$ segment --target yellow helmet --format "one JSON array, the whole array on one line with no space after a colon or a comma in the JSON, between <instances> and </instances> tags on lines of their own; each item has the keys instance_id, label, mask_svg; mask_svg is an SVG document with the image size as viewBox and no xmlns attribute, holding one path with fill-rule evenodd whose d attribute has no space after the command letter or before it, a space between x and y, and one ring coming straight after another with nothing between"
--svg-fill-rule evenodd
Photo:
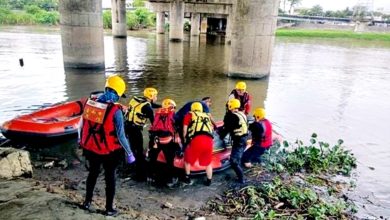
<instances>
[{"instance_id":1,"label":"yellow helmet","mask_svg":"<svg viewBox=\"0 0 390 220\"><path fill-rule=\"evenodd\" d=\"M241 90L246 91L246 83L242 81L240 81L236 83L236 87L234 88Z\"/></svg>"},{"instance_id":2,"label":"yellow helmet","mask_svg":"<svg viewBox=\"0 0 390 220\"><path fill-rule=\"evenodd\" d=\"M256 108L254 111L254 117L259 120L261 120L265 118L266 114L266 112L264 108Z\"/></svg>"},{"instance_id":3,"label":"yellow helmet","mask_svg":"<svg viewBox=\"0 0 390 220\"><path fill-rule=\"evenodd\" d=\"M232 100L231 98L228 102L228 109L231 110L240 108L240 104L241 105L239 100L234 98Z\"/></svg>"},{"instance_id":4,"label":"yellow helmet","mask_svg":"<svg viewBox=\"0 0 390 220\"><path fill-rule=\"evenodd\" d=\"M168 99L164 99L162 102L162 108L167 108L165 109L174 108L176 107L176 103L171 99L167 98Z\"/></svg>"},{"instance_id":5,"label":"yellow helmet","mask_svg":"<svg viewBox=\"0 0 390 220\"><path fill-rule=\"evenodd\" d=\"M192 103L191 107L191 111L196 111L203 112L203 107L201 103L199 102L195 102L193 103Z\"/></svg>"},{"instance_id":6,"label":"yellow helmet","mask_svg":"<svg viewBox=\"0 0 390 220\"><path fill-rule=\"evenodd\" d=\"M125 97L124 93L126 89L126 85L124 81L120 76L116 75L112 75L107 78L105 86L106 88L110 88L114 90L120 97Z\"/></svg>"},{"instance_id":7,"label":"yellow helmet","mask_svg":"<svg viewBox=\"0 0 390 220\"><path fill-rule=\"evenodd\" d=\"M156 95L157 97L158 92L155 88L149 87L150 88L145 88L144 92L144 96L150 99L153 99Z\"/></svg>"}]
</instances>

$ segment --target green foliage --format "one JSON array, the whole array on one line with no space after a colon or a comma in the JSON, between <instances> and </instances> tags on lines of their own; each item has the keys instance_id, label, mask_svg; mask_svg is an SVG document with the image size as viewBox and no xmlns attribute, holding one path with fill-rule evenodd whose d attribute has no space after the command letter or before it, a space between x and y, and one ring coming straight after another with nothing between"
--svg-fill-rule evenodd
<instances>
[{"instance_id":1,"label":"green foliage","mask_svg":"<svg viewBox=\"0 0 390 220\"><path fill-rule=\"evenodd\" d=\"M147 27L154 26L155 24L156 17L154 13L150 12L148 9L144 8L137 8L134 12L126 13L128 14L127 19L128 29L133 30L141 28L145 28Z\"/></svg>"},{"instance_id":2,"label":"green foliage","mask_svg":"<svg viewBox=\"0 0 390 220\"><path fill-rule=\"evenodd\" d=\"M37 14L42 12L42 9L39 7L35 5L28 5L30 6L26 6L24 9L27 13L32 14Z\"/></svg>"},{"instance_id":3,"label":"green foliage","mask_svg":"<svg viewBox=\"0 0 390 220\"><path fill-rule=\"evenodd\" d=\"M3 9L9 9L10 5L9 7L9 1L7 0L0 0L0 10Z\"/></svg>"},{"instance_id":4,"label":"green foliage","mask_svg":"<svg viewBox=\"0 0 390 220\"><path fill-rule=\"evenodd\" d=\"M312 16L323 16L328 17L345 18L352 17L353 13L353 11L348 8L350 7L348 7L343 10L332 11L330 10L324 12L321 6L320 5L316 5L311 8L307 9L301 9L297 10L297 11L299 15Z\"/></svg>"},{"instance_id":5,"label":"green foliage","mask_svg":"<svg viewBox=\"0 0 390 220\"><path fill-rule=\"evenodd\" d=\"M20 11L14 12L7 9L0 9L0 22L1 24L22 25L43 24L55 25L59 23L59 13L57 12L49 12L42 10L35 10L38 8L34 7L31 7L29 13L23 12L25 11Z\"/></svg>"},{"instance_id":6,"label":"green foliage","mask_svg":"<svg viewBox=\"0 0 390 220\"><path fill-rule=\"evenodd\" d=\"M36 6L44 10L49 11L58 10L58 4L59 0L0 0L0 5L5 5L11 9L22 10L26 7L29 6Z\"/></svg>"},{"instance_id":7,"label":"green foliage","mask_svg":"<svg viewBox=\"0 0 390 220\"><path fill-rule=\"evenodd\" d=\"M149 12L149 17L148 15L149 22L148 20L149 26L155 26L156 24L156 14L152 12Z\"/></svg>"},{"instance_id":8,"label":"green foliage","mask_svg":"<svg viewBox=\"0 0 390 220\"><path fill-rule=\"evenodd\" d=\"M133 3L133 7L137 7L135 8L141 7L145 7L145 3L144 0L134 0Z\"/></svg>"},{"instance_id":9,"label":"green foliage","mask_svg":"<svg viewBox=\"0 0 390 220\"><path fill-rule=\"evenodd\" d=\"M142 27L147 27L153 25L153 21L152 14L148 9L144 8L137 8L134 12L134 13L137 17L139 25ZM155 21L155 17L154 15L154 19Z\"/></svg>"},{"instance_id":10,"label":"green foliage","mask_svg":"<svg viewBox=\"0 0 390 220\"><path fill-rule=\"evenodd\" d=\"M0 17L3 16L5 16L11 14L11 11L9 9L5 8L0 8Z\"/></svg>"},{"instance_id":11,"label":"green foliage","mask_svg":"<svg viewBox=\"0 0 390 220\"><path fill-rule=\"evenodd\" d=\"M208 204L211 210L223 215L230 216L250 216L257 220L270 219L280 219L284 216L290 216L291 219L302 219L306 218L313 219L331 219L348 218L346 211L354 208L342 200L337 199L331 203L323 201L314 190L302 184L291 181L283 181L278 177L268 183L247 186L239 190L230 190L224 193L223 197L216 200L209 201Z\"/></svg>"},{"instance_id":12,"label":"green foliage","mask_svg":"<svg viewBox=\"0 0 390 220\"><path fill-rule=\"evenodd\" d=\"M130 30L136 30L142 28L144 28L155 25L155 14L149 11L145 8L139 8L134 11L128 11L126 14L126 20L127 28ZM106 29L111 29L112 27L112 17L111 12L112 11L108 10L103 12L103 27Z\"/></svg>"},{"instance_id":13,"label":"green foliage","mask_svg":"<svg viewBox=\"0 0 390 220\"><path fill-rule=\"evenodd\" d=\"M289 11L291 14L292 8L293 8L301 3L302 0L286 0L288 1L290 5Z\"/></svg>"},{"instance_id":14,"label":"green foliage","mask_svg":"<svg viewBox=\"0 0 390 220\"><path fill-rule=\"evenodd\" d=\"M8 2L8 6L9 5L11 9L17 9L21 10L23 9L25 5L29 5L29 1L27 0L9 0Z\"/></svg>"},{"instance_id":15,"label":"green foliage","mask_svg":"<svg viewBox=\"0 0 390 220\"><path fill-rule=\"evenodd\" d=\"M54 11L58 10L58 8L59 0L34 0L36 1L32 1L41 8L47 11Z\"/></svg>"},{"instance_id":16,"label":"green foliage","mask_svg":"<svg viewBox=\"0 0 390 220\"><path fill-rule=\"evenodd\" d=\"M35 19L37 23L42 24L46 24L55 25L59 23L59 13L57 12L51 12L44 11L40 12L35 15Z\"/></svg>"},{"instance_id":17,"label":"green foliage","mask_svg":"<svg viewBox=\"0 0 390 220\"><path fill-rule=\"evenodd\" d=\"M353 11L351 10L347 7L345 10L330 11L326 11L324 16L326 17L330 17L345 18L351 17L353 15Z\"/></svg>"},{"instance_id":18,"label":"green foliage","mask_svg":"<svg viewBox=\"0 0 390 220\"><path fill-rule=\"evenodd\" d=\"M325 38L341 38L352 39L367 40L390 41L390 34L388 33L356 33L352 31L336 30L314 30L294 29L278 29L276 32L276 36L281 37L279 36L288 37L302 37Z\"/></svg>"},{"instance_id":19,"label":"green foliage","mask_svg":"<svg viewBox=\"0 0 390 220\"><path fill-rule=\"evenodd\" d=\"M135 13L128 13L126 14L126 18L127 28L130 30L135 30L139 28L139 20Z\"/></svg>"},{"instance_id":20,"label":"green foliage","mask_svg":"<svg viewBox=\"0 0 390 220\"><path fill-rule=\"evenodd\" d=\"M236 216L244 216L259 220L284 219L316 219L344 219L349 218L354 209L351 203L348 203L341 198L343 186L349 185L338 184L327 178L327 174L333 174L337 173L345 175L349 175L352 169L356 167L356 159L349 151L344 149L343 140L339 140L336 144L332 146L325 142L318 140L317 134L313 133L308 144L305 143L299 139L292 144L286 141L281 145L271 148L267 154L263 158L268 172L276 171L278 173L282 173L271 181L264 182L260 184L248 185L238 190L236 189L228 190L222 197L208 202L208 208L215 212L229 217Z\"/></svg>"},{"instance_id":21,"label":"green foliage","mask_svg":"<svg viewBox=\"0 0 390 220\"><path fill-rule=\"evenodd\" d=\"M284 148L278 152L268 156L276 158L270 164L272 170L280 172L280 165L290 173L302 172L315 173L339 173L345 175L349 175L352 169L356 167L356 159L350 151L344 149L342 140L339 140L338 143L331 147L328 143L317 140L317 135L314 133L311 138L309 144L305 144L298 139L294 144L284 143Z\"/></svg>"},{"instance_id":22,"label":"green foliage","mask_svg":"<svg viewBox=\"0 0 390 220\"><path fill-rule=\"evenodd\" d=\"M112 17L111 10L107 10L103 11L103 28L107 29L111 29L112 27Z\"/></svg>"},{"instance_id":23,"label":"green foliage","mask_svg":"<svg viewBox=\"0 0 390 220\"><path fill-rule=\"evenodd\" d=\"M310 13L307 15L314 16L323 16L324 14L323 8L319 5L316 5L312 7L309 11Z\"/></svg>"}]
</instances>

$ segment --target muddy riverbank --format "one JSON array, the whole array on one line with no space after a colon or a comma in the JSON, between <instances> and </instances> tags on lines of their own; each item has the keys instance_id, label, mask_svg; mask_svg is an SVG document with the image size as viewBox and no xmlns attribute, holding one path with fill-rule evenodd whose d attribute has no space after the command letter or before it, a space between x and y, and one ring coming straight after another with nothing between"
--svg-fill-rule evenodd
<instances>
[{"instance_id":1,"label":"muddy riverbank","mask_svg":"<svg viewBox=\"0 0 390 220\"><path fill-rule=\"evenodd\" d=\"M105 219L103 213L105 205L104 175L100 175L95 191L93 204L91 211L80 210L79 205L83 202L87 172L83 162L74 160L65 169L61 161L47 161L33 161L34 173L32 178L22 178L15 180L0 180L0 210L3 218L10 219L89 219ZM211 213L202 213L201 209L209 199L219 195L233 184L233 174L228 171L215 175L214 182L208 188L203 185L204 176L196 177L194 186L185 186L181 184L172 189L165 187L148 185L144 182L133 181L122 169L117 180L117 191L115 201L115 205L120 213L117 217L121 219L190 219L207 215L208 219L222 219L227 217L215 216Z\"/></svg>"},{"instance_id":2,"label":"muddy riverbank","mask_svg":"<svg viewBox=\"0 0 390 220\"><path fill-rule=\"evenodd\" d=\"M319 146L315 146L316 138L313 133L311 144L306 146L302 144L290 145L284 141L284 147L276 144L267 154L263 155L263 162L245 170L246 184L236 184L234 172L227 170L215 174L211 186L203 186L204 176L196 176L193 186L187 186L180 182L174 188L169 188L163 185L150 184L134 181L130 175L132 166L122 164L118 170L117 189L115 205L120 213L117 217L123 219L235 219L239 217L265 219L272 219L276 216L280 217L290 215L294 219L299 219L304 216L311 217L323 217L328 215L330 219L347 218L358 218L352 215L357 211L348 194L349 190L353 190L354 185L349 176L356 165L354 156L342 148L342 141L331 147L319 141ZM79 149L75 149L75 158L71 161L66 159L58 161L56 157L38 156L36 152L32 152L32 158L40 158L32 161L34 168L33 177L29 179L5 180L0 181L0 212L8 219L50 219L54 218L77 219L98 219L111 218L103 215L105 204L104 176L100 175L95 191L91 211L85 211L79 208L84 199L85 187L87 172ZM337 179L341 174L348 177Z\"/></svg>"}]
</instances>

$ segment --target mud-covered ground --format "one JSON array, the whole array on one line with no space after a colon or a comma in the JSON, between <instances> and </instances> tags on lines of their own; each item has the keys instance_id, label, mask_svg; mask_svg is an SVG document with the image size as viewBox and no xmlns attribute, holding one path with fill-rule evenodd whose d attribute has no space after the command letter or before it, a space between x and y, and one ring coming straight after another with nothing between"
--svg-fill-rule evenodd
<instances>
[{"instance_id":1,"label":"mud-covered ground","mask_svg":"<svg viewBox=\"0 0 390 220\"><path fill-rule=\"evenodd\" d=\"M105 189L103 171L99 177L95 190L94 199L91 211L80 210L79 205L83 202L87 172L82 158L65 159L54 156L42 156L38 153L32 152L34 171L32 179L21 179L9 181L0 179L0 206L1 218L8 219L96 219L107 218L102 214L105 206ZM174 188L142 182L137 182L132 179L129 170L119 169L117 183L117 191L115 199L115 205L119 212L118 219L193 219L204 216L208 219L227 219L229 216L220 216L202 209L207 205L207 201L220 195L228 188L242 186L235 183L235 173L230 169L214 174L212 186L203 186L204 175L194 177L194 185L186 186L181 182Z\"/></svg>"},{"instance_id":2,"label":"mud-covered ground","mask_svg":"<svg viewBox=\"0 0 390 220\"><path fill-rule=\"evenodd\" d=\"M116 206L122 214L131 213L129 214L141 213L149 218L153 216L159 219L170 219L175 218L184 219L188 217L196 217L202 215L211 215L207 213L202 214L201 207L205 205L208 199L216 196L221 193L228 187L234 183L233 179L234 175L230 170L214 175L212 186L207 187L203 185L204 176L195 177L193 186L186 186L179 182L178 186L171 189L164 186L152 185L145 182L137 182L132 180L130 176L119 174L117 181ZM41 181L44 184L58 187L64 189L69 200L78 204L82 202L85 191L85 182L87 175L86 169L81 164L73 169L64 170L58 167L50 169L41 168L36 170L34 179ZM92 213L98 213L104 210L105 193L104 186L104 178L103 171L98 180L97 186L95 189L95 194Z\"/></svg>"}]
</instances>

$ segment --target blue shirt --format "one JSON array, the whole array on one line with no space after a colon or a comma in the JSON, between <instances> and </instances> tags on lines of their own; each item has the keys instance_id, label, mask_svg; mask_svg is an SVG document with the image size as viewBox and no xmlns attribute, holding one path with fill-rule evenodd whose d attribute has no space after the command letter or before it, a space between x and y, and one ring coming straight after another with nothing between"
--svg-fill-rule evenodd
<instances>
[{"instance_id":1,"label":"blue shirt","mask_svg":"<svg viewBox=\"0 0 390 220\"><path fill-rule=\"evenodd\" d=\"M208 113L210 113L209 108L206 104L205 102L201 101L190 101L192 102L187 102L184 106L177 111L175 115L175 123L179 125L182 125L182 123L186 114L191 110L191 105L195 102L200 102L202 104L203 108L203 112Z\"/></svg>"}]
</instances>

